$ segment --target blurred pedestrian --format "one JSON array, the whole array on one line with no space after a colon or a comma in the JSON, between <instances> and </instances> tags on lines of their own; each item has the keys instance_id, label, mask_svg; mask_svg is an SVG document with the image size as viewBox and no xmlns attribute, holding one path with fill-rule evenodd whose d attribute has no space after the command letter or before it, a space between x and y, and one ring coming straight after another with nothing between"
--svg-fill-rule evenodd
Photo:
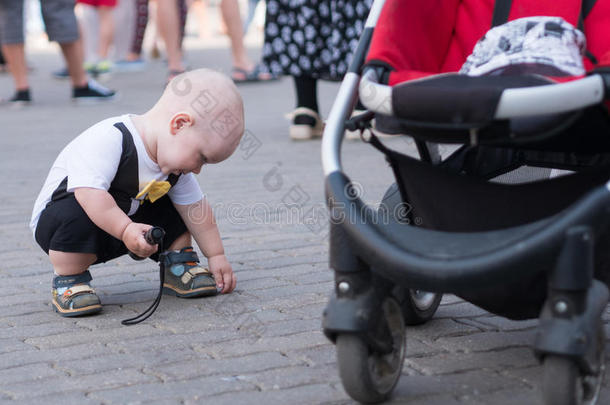
<instances>
[{"instance_id":1,"label":"blurred pedestrian","mask_svg":"<svg viewBox=\"0 0 610 405\"><path fill-rule=\"evenodd\" d=\"M43 0L41 4L42 15L49 40L58 42L68 67L72 85L72 97L75 101L87 99L103 100L112 98L115 92L104 87L88 77L83 68L83 51L76 19L74 12L74 0ZM24 0L1 0L0 5L0 41L2 41L2 50L15 83L16 92L9 102L16 105L31 103L31 98L25 54L25 47L23 10Z\"/></svg>"},{"instance_id":2,"label":"blurred pedestrian","mask_svg":"<svg viewBox=\"0 0 610 405\"><path fill-rule=\"evenodd\" d=\"M321 136L323 131L323 124L319 112L317 92L317 81L321 79L337 81L341 79L347 71L349 62L356 47L373 0L332 0L328 1L306 0L299 1L287 0L267 0L267 6L265 28L265 39L263 49L263 61L272 74L293 76L296 95L296 109L291 113L290 138L297 140L308 139Z\"/></svg>"},{"instance_id":3,"label":"blurred pedestrian","mask_svg":"<svg viewBox=\"0 0 610 405\"><path fill-rule=\"evenodd\" d=\"M7 70L6 62L3 55L0 46L0 73L4 73L8 71ZM2 42L0 38L0 40L0 45Z\"/></svg>"},{"instance_id":4,"label":"blurred pedestrian","mask_svg":"<svg viewBox=\"0 0 610 405\"><path fill-rule=\"evenodd\" d=\"M87 70L95 72L97 74L105 74L110 72L112 65L108 58L109 51L114 38L115 25L113 11L117 4L117 0L75 0L80 7L92 7L96 12L98 19L98 29L97 36L98 40L95 51L90 53L95 55L93 60L86 61L85 66ZM86 24L82 24L82 31L84 36L90 35L95 36ZM86 56L90 52L85 52Z\"/></svg>"},{"instance_id":5,"label":"blurred pedestrian","mask_svg":"<svg viewBox=\"0 0 610 405\"><path fill-rule=\"evenodd\" d=\"M246 35L252 22L254 18L255 13L258 3L262 0L248 0L248 10L246 16L244 20L243 28L243 32L244 36Z\"/></svg>"},{"instance_id":6,"label":"blurred pedestrian","mask_svg":"<svg viewBox=\"0 0 610 405\"><path fill-rule=\"evenodd\" d=\"M134 0L135 14L134 29L130 47L125 59L116 61L115 64L116 69L120 71L142 71L145 67L145 62L142 56L142 49L145 32L148 25L149 15L149 0Z\"/></svg>"},{"instance_id":7,"label":"blurred pedestrian","mask_svg":"<svg viewBox=\"0 0 610 405\"><path fill-rule=\"evenodd\" d=\"M233 64L232 73L231 77L235 83L253 82L273 80L278 76L271 74L260 65L253 62L249 57L246 50L243 39L244 34L242 21L237 0L221 0L220 6L223 19L227 28L227 33L231 42L231 49Z\"/></svg>"},{"instance_id":8,"label":"blurred pedestrian","mask_svg":"<svg viewBox=\"0 0 610 405\"><path fill-rule=\"evenodd\" d=\"M159 33L164 41L167 49L168 44L165 39L170 41L169 45L173 49L167 50L168 56L168 66L170 58L172 59L169 75L170 78L184 71L182 59L179 64L175 59L177 57L174 43L177 38L180 54L180 58L182 58L182 44L184 36L188 8L185 0L159 0L164 3L160 6L163 13L170 7L170 15L162 17L159 22L157 14L157 29ZM142 55L143 40L148 26L150 15L149 4L149 0L135 0L135 7L136 13L135 17L134 32L129 52L124 60L117 61L115 65L117 70L126 71L142 71L145 67L145 61ZM159 52L155 42L153 46L152 54L153 58L159 57ZM174 2L177 6L178 23L176 23L176 13L173 6Z\"/></svg>"},{"instance_id":9,"label":"blurred pedestrian","mask_svg":"<svg viewBox=\"0 0 610 405\"><path fill-rule=\"evenodd\" d=\"M183 0L157 0L157 6L156 21L158 31L164 42L168 65L168 81L185 71L185 66L183 61L182 40L184 31L180 22L181 19L180 14L182 7Z\"/></svg>"}]
</instances>

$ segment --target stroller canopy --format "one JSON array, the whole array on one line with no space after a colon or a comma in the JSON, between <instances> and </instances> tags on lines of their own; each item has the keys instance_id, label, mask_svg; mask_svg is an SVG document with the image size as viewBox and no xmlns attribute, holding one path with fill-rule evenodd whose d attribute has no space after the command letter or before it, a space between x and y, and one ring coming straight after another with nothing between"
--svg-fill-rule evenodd
<instances>
[{"instance_id":1,"label":"stroller canopy","mask_svg":"<svg viewBox=\"0 0 610 405\"><path fill-rule=\"evenodd\" d=\"M391 85L405 81L445 72L457 72L471 53L476 43L491 28L494 15L494 8L509 3L508 21L530 16L556 16L583 30L587 40L587 49L589 57L584 57L583 62L587 71L601 65L610 65L610 0L512 0L409 0L388 0L377 23L366 64L387 66L391 71L388 81Z\"/></svg>"}]
</instances>

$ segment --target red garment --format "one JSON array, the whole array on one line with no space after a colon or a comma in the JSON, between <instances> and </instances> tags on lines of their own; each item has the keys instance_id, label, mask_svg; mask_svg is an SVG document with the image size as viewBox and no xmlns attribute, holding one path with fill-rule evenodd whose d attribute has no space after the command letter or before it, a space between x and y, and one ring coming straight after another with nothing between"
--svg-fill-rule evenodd
<instances>
[{"instance_id":1,"label":"red garment","mask_svg":"<svg viewBox=\"0 0 610 405\"><path fill-rule=\"evenodd\" d=\"M495 0L387 0L376 27L367 60L385 63L396 69L390 75L389 85L433 74L447 72L457 72L471 53L477 41L490 29ZM597 66L610 65L610 0L598 0L584 22L587 48L599 61ZM536 15L558 16L577 27L582 2L573 0L513 0L509 20ZM596 67L589 59L584 57L584 66L589 71Z\"/></svg>"},{"instance_id":2,"label":"red garment","mask_svg":"<svg viewBox=\"0 0 610 405\"><path fill-rule=\"evenodd\" d=\"M96 7L115 7L117 4L117 0L76 0L77 3L85 4Z\"/></svg>"}]
</instances>

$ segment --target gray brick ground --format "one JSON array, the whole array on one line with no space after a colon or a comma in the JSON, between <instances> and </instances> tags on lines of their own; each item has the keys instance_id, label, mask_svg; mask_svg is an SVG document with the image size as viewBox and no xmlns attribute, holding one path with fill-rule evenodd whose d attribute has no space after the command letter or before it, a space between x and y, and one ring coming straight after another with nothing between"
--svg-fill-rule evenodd
<instances>
[{"instance_id":1,"label":"gray brick ground","mask_svg":"<svg viewBox=\"0 0 610 405\"><path fill-rule=\"evenodd\" d=\"M104 312L96 317L64 320L52 312L50 304L51 269L46 256L35 244L27 226L33 202L53 160L66 143L79 132L103 118L128 112L139 113L149 107L161 92L166 73L163 62L151 62L150 70L138 75L116 75L107 83L122 92L120 101L93 107L74 107L69 100L68 83L49 80L50 71L62 65L56 52L34 50L28 55L36 69L31 76L35 105L25 109L0 108L0 171L4 179L0 200L0 275L4 282L0 287L0 403L42 404L51 401L69 404L221 404L352 403L339 382L334 347L321 333L321 315L333 284L333 274L328 269L328 230L324 220L319 228L307 228L302 217L292 218L281 212L269 217L271 223L260 223L260 214L250 208L267 204L271 211L281 209L290 191L299 186L307 195L306 209L322 206L324 201L319 141L290 143L283 115L294 105L291 80L241 87L246 102L246 128L261 144L253 153L241 147L227 163L206 167L198 178L215 209L226 250L238 277L238 288L232 295L187 301L165 296L155 314L144 323L130 327L121 326L119 321L146 309L158 291L158 271L152 262L135 262L126 257L92 268L93 284L103 300ZM408 329L407 360L391 403L431 404L507 404L538 403L541 370L528 347L534 337L536 321L515 322L493 315L450 295L445 296L436 318L428 324ZM343 145L345 170L363 185L365 201L377 203L393 179L382 156L360 141ZM190 66L215 66L227 72L231 69L227 49L192 49L187 41ZM322 83L320 87L322 109L326 114L337 90L337 84ZM281 179L280 187L270 188L264 178L274 167ZM13 85L7 75L0 76L0 96L8 96ZM400 138L388 140L395 148L413 151L413 144ZM610 403L610 389L606 381L599 403ZM237 202L245 205L241 212L231 213L225 208ZM610 329L610 308L605 314L607 333Z\"/></svg>"}]
</instances>

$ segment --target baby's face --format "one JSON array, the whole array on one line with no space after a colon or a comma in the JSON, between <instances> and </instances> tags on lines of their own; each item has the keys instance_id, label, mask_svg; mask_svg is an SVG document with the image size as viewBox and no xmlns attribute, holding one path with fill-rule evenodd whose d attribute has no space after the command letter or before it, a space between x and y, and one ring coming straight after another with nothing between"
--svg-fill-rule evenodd
<instances>
[{"instance_id":1,"label":"baby's face","mask_svg":"<svg viewBox=\"0 0 610 405\"><path fill-rule=\"evenodd\" d=\"M157 156L157 161L163 173L168 174L172 173L177 174L195 173L196 174L200 173L202 166L208 163L217 163L225 159L230 155L232 151L227 151L227 144L215 134L208 131L202 130L195 125L182 128L175 134L165 138L166 141L158 145Z\"/></svg>"}]
</instances>

